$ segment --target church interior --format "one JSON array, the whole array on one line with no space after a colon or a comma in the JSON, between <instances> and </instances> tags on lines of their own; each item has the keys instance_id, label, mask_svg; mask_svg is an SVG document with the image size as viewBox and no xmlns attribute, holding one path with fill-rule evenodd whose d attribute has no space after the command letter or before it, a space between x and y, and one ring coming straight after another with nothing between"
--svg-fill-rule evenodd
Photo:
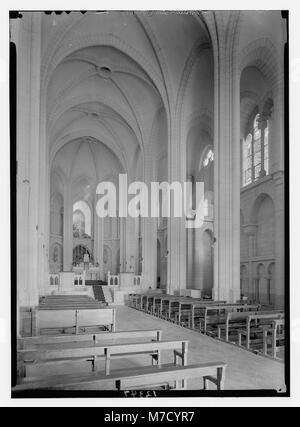
<instances>
[{"instance_id":1,"label":"church interior","mask_svg":"<svg viewBox=\"0 0 300 427\"><path fill-rule=\"evenodd\" d=\"M285 54L287 39L287 23L280 11L110 12L36 12L22 12L22 18L10 20L10 37L16 48L17 256L17 281L16 285L17 373L13 390L15 394L30 390L177 390L244 390L275 389L285 392L285 309L286 305L285 254L285 126ZM152 182L190 182L194 192L197 181L204 184L203 220L200 227L193 227L194 216L163 216L158 202L157 217L129 216L101 217L97 214L98 184L105 181L114 184L118 195L120 174L126 174L128 183L143 182L150 188Z\"/></svg>"}]
</instances>

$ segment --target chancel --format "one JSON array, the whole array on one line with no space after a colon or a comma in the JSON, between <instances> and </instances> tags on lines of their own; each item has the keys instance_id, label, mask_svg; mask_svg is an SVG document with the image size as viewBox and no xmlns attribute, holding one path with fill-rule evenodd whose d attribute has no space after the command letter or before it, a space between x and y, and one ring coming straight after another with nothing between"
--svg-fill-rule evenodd
<instances>
[{"instance_id":1,"label":"chancel","mask_svg":"<svg viewBox=\"0 0 300 427\"><path fill-rule=\"evenodd\" d=\"M11 40L16 46L17 134L17 379L12 392L20 395L27 390L151 390L191 389L196 390L285 390L285 251L284 171L286 139L284 65L287 37L286 16L279 11L210 11L184 13L151 11L123 12L22 12L22 18L10 20ZM164 184L170 185L167 196L171 209L164 209ZM155 200L151 199L151 185L159 185ZM200 209L197 205L199 187L204 191ZM108 215L100 215L99 202ZM117 196L115 201L108 200L109 193Z\"/></svg>"}]
</instances>

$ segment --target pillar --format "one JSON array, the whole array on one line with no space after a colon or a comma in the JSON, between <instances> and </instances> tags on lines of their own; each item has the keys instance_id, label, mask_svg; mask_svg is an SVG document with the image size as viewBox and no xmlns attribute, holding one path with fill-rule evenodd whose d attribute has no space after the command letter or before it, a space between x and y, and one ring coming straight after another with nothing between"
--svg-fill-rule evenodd
<instances>
[{"instance_id":1,"label":"pillar","mask_svg":"<svg viewBox=\"0 0 300 427\"><path fill-rule=\"evenodd\" d=\"M41 34L41 13L37 12L33 14L25 12L22 19L12 22L12 40L16 43L17 49L17 169L17 289L19 305L21 311L38 304L39 289L38 270L38 260L41 240L39 234L39 200L40 170L43 166L39 161L40 95ZM21 315L20 329L22 321Z\"/></svg>"},{"instance_id":2,"label":"pillar","mask_svg":"<svg viewBox=\"0 0 300 427\"><path fill-rule=\"evenodd\" d=\"M254 299L256 294L255 287L254 279L253 264L253 258L255 257L256 249L255 250L256 243L257 225L255 224L247 224L243 226L244 232L248 237L248 256L249 260L248 265L248 269L249 291L251 299Z\"/></svg>"},{"instance_id":3,"label":"pillar","mask_svg":"<svg viewBox=\"0 0 300 427\"><path fill-rule=\"evenodd\" d=\"M177 293L186 288L187 279L186 274L186 260L187 248L186 241L187 237L186 226L186 220L182 203L183 213L181 217L174 217L174 202L173 193L171 190L170 204L171 202L170 217L168 220L168 256L167 285L167 292L171 294ZM181 140L183 133L180 128L182 117L178 116L179 112L170 115L169 120L168 149L168 181L170 185L174 182L179 182L184 190L184 183L186 180L186 142Z\"/></svg>"},{"instance_id":4,"label":"pillar","mask_svg":"<svg viewBox=\"0 0 300 427\"><path fill-rule=\"evenodd\" d=\"M70 184L71 183L67 182L65 190L64 199L64 213L63 236L63 271L72 271L73 251L73 206L71 198L71 193Z\"/></svg>"},{"instance_id":5,"label":"pillar","mask_svg":"<svg viewBox=\"0 0 300 427\"><path fill-rule=\"evenodd\" d=\"M214 12L210 11L205 14L205 19L211 33L214 53L214 169L214 204L215 208L214 227L214 234L216 239L214 255L214 278L213 299L233 302L240 299L240 131L239 127L240 121L240 79L238 63L238 43L239 11Z\"/></svg>"},{"instance_id":6,"label":"pillar","mask_svg":"<svg viewBox=\"0 0 300 427\"><path fill-rule=\"evenodd\" d=\"M285 210L284 201L284 174L281 170L273 174L273 176L275 187L275 257L275 295L271 295L271 300L273 300L275 308L278 309L284 308L285 300L285 287L286 283L285 272L285 237L284 208Z\"/></svg>"},{"instance_id":7,"label":"pillar","mask_svg":"<svg viewBox=\"0 0 300 427\"><path fill-rule=\"evenodd\" d=\"M103 280L104 278L102 274L103 272L103 218L100 218L97 214L96 209L94 209L94 262L94 266L98 261L99 267L99 271L100 279ZM95 202L94 206L96 206L96 199L95 197Z\"/></svg>"}]
</instances>

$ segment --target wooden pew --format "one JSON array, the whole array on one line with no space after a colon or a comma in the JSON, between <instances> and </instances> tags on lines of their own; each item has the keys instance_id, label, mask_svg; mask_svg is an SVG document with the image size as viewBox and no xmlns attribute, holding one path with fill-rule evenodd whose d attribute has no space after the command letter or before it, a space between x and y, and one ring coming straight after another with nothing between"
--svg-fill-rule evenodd
<instances>
[{"instance_id":1,"label":"wooden pew","mask_svg":"<svg viewBox=\"0 0 300 427\"><path fill-rule=\"evenodd\" d=\"M200 329L202 333L208 333L208 325L214 325L218 327L218 335L219 333L219 323L226 323L227 316L229 313L249 311L255 311L259 310L260 306L259 304L250 305L242 304L221 304L219 305L210 305L205 307L204 312L203 318L200 318ZM228 323L232 318L229 316Z\"/></svg>"},{"instance_id":2,"label":"wooden pew","mask_svg":"<svg viewBox=\"0 0 300 427\"><path fill-rule=\"evenodd\" d=\"M179 314L180 312L178 320L180 324L181 319L180 319L182 307L183 305L190 306L194 313L195 307L199 307L199 308L203 307L207 305L222 305L227 301L217 301L197 299L196 298L180 297L172 295L165 295L167 296L158 297L154 298L160 302L158 306L155 307L158 316L164 318L168 320L175 320L175 314L178 310ZM192 318L194 317L192 314Z\"/></svg>"},{"instance_id":3,"label":"wooden pew","mask_svg":"<svg viewBox=\"0 0 300 427\"><path fill-rule=\"evenodd\" d=\"M215 306L224 306L229 305L224 301L210 301L198 299L194 299L186 298L178 301L178 307L173 308L173 312L175 317L175 322L181 325L182 316L186 317L191 328L195 330L195 321L196 319L200 321L201 318L205 317L205 309ZM187 307L191 307L188 310ZM191 314L189 314L189 310L190 310Z\"/></svg>"},{"instance_id":4,"label":"wooden pew","mask_svg":"<svg viewBox=\"0 0 300 427\"><path fill-rule=\"evenodd\" d=\"M284 328L285 324L285 319L276 319L271 321L271 326L263 326L263 351L264 355L268 355L268 344L271 344L271 355L273 358L277 358L277 353L285 347L280 343L284 342L285 336L285 332Z\"/></svg>"},{"instance_id":5,"label":"wooden pew","mask_svg":"<svg viewBox=\"0 0 300 427\"><path fill-rule=\"evenodd\" d=\"M110 368L111 360L115 358L123 358L149 354L152 359L152 364L161 365L161 351L168 350L173 350L174 354L174 360L181 359L183 365L187 364L188 341L182 340L168 340L166 341L155 341L142 343L140 342L132 342L123 344L115 343L98 343L82 342L74 343L60 347L56 344L49 344L45 345L41 348L18 350L18 368L20 377L26 377L26 365L28 363L37 365L46 364L56 365L71 361L87 360L92 362L92 367L94 371L97 366L97 362L100 358L104 358L105 362L105 372L107 376L110 372Z\"/></svg>"},{"instance_id":6,"label":"wooden pew","mask_svg":"<svg viewBox=\"0 0 300 427\"><path fill-rule=\"evenodd\" d=\"M171 389L175 384L175 389L180 385L186 388L186 380L193 378L203 378L204 389L208 390L208 383L211 382L215 384L218 390L224 390L226 365L224 362L207 362L188 366L168 365L140 367L128 370L119 370L107 375L101 372L85 374L67 374L45 378L39 380L29 381L25 380L20 384L13 388L13 392L16 393L26 390L70 390L87 389L105 390L109 385L114 384L115 388L119 390L138 389L146 389L153 388L157 385L166 385Z\"/></svg>"},{"instance_id":7,"label":"wooden pew","mask_svg":"<svg viewBox=\"0 0 300 427\"><path fill-rule=\"evenodd\" d=\"M247 341L246 348L249 348L250 344L249 340L250 338L250 332L251 322L255 320L257 321L264 318L267 319L273 319L278 317L279 312L261 311L243 311L241 312L227 311L225 317L225 321L221 324L217 325L218 334L218 338L221 339L222 337L222 331L225 331L225 341L229 341L229 336L230 332L234 332L239 335L238 342L241 346L241 340L242 334L245 334L247 338L246 341Z\"/></svg>"},{"instance_id":8,"label":"wooden pew","mask_svg":"<svg viewBox=\"0 0 300 427\"><path fill-rule=\"evenodd\" d=\"M284 317L283 311L265 311L267 312L249 313L246 319L246 329L240 329L238 332L238 344L242 347L242 337L245 337L245 347L250 350L251 342L251 334L255 333L256 335L263 334L263 328L268 328L272 325L274 320L281 319ZM263 341L263 338L260 339Z\"/></svg>"},{"instance_id":9,"label":"wooden pew","mask_svg":"<svg viewBox=\"0 0 300 427\"><path fill-rule=\"evenodd\" d=\"M105 331L100 333L90 334L81 334L73 335L75 334L67 335L65 334L53 336L44 335L32 337L27 337L17 339L17 345L20 350L40 348L48 344L70 343L85 342L96 343L105 341L110 340L114 340L112 341L123 339L133 340L137 338L149 339L160 341L162 338L162 330L156 329L152 330L139 330L123 331L111 332Z\"/></svg>"},{"instance_id":10,"label":"wooden pew","mask_svg":"<svg viewBox=\"0 0 300 427\"><path fill-rule=\"evenodd\" d=\"M37 334L61 331L65 332L69 330L74 331L76 335L82 330L84 331L89 328L94 327L103 327L111 331L115 331L115 309L111 308L100 308L95 309L80 309L40 310L36 310L36 328Z\"/></svg>"},{"instance_id":11,"label":"wooden pew","mask_svg":"<svg viewBox=\"0 0 300 427\"><path fill-rule=\"evenodd\" d=\"M145 389L145 384L147 388L161 386L167 386L168 389L178 389L178 385L182 380L182 388L186 389L186 383L188 379L193 379L203 377L204 389L207 390L209 381L215 384L218 390L223 390L224 388L226 363L220 362L213 362L211 363L205 363L186 366L176 366L163 368L159 370L155 370L152 372L148 372L146 377L144 373L137 373L133 375L119 379L116 383L116 387L118 390Z\"/></svg>"}]
</instances>

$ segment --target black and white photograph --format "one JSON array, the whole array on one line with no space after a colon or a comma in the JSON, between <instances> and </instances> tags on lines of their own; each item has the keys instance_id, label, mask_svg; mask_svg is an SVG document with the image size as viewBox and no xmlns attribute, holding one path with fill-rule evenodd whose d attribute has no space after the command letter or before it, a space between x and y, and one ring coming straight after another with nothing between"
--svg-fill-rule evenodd
<instances>
[{"instance_id":1,"label":"black and white photograph","mask_svg":"<svg viewBox=\"0 0 300 427\"><path fill-rule=\"evenodd\" d=\"M194 404L205 404L205 398L272 398L274 402L291 397L291 353L291 335L297 342L297 324L291 332L290 238L289 174L290 145L297 143L290 138L289 80L291 71L297 81L297 70L290 69L290 10L273 8L247 9L203 9L200 1L198 9L184 10L185 5L175 4L181 9L112 10L96 5L100 9L64 10L11 8L6 16L9 32L8 110L10 174L10 225L10 252L4 256L10 263L9 303L10 397L13 405L22 402L73 399L100 401L107 397L112 407L122 398L129 405L138 398L147 398L156 406L162 398L174 399L182 407L185 396L193 399ZM168 413L167 421L193 422L189 412ZM111 412L104 421L129 421ZM148 421L163 421L153 411Z\"/></svg>"}]
</instances>

